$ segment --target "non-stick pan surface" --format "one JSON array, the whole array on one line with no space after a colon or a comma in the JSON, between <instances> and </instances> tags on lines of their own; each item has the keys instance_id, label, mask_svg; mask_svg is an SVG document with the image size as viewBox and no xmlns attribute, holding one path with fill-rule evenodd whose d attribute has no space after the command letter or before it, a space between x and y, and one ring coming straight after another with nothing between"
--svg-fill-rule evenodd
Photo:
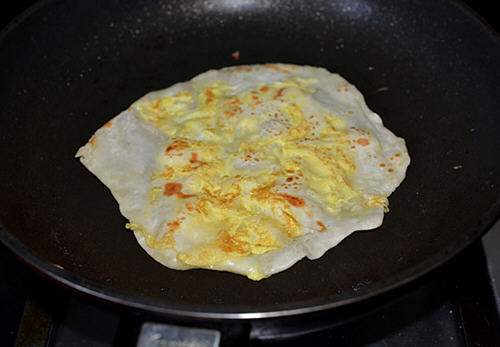
<instances>
[{"instance_id":1,"label":"non-stick pan surface","mask_svg":"<svg viewBox=\"0 0 500 347\"><path fill-rule=\"evenodd\" d=\"M4 243L37 269L71 287L108 300L163 313L185 316L239 318L273 316L305 312L344 305L381 293L416 278L452 257L483 233L499 216L500 144L497 136L500 129L500 45L495 35L461 4L451 1L352 1L99 1L83 0L79 1L43 1L28 10L2 32L0 46L1 109L0 126L0 219L3 225L0 236ZM235 274L202 270L176 271L163 267L147 255L136 242L109 191L73 157L76 151L101 125L148 91L164 88L209 69L238 64L251 64L277 62L323 66L344 76L363 92L370 108L381 115L387 127L406 139L412 162L405 181L390 198L391 210L378 230L355 233L316 261L303 260L290 269L257 283ZM231 54L238 49L241 58L236 62Z\"/></svg>"}]
</instances>

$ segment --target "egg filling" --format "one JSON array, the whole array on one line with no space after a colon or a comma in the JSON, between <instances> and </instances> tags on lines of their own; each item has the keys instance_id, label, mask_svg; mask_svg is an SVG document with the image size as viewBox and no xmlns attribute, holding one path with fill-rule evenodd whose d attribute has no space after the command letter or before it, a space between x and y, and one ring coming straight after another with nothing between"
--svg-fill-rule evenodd
<instances>
[{"instance_id":1,"label":"egg filling","mask_svg":"<svg viewBox=\"0 0 500 347\"><path fill-rule=\"evenodd\" d=\"M305 255L314 260L354 230L369 229L378 226L388 205L387 197L403 178L409 159L403 140L396 137L383 127L379 117L369 111L353 86L322 69L279 64L231 68L201 75L189 82L176 85L166 90L149 94L132 105L125 113L154 136L154 145L146 152L147 162L138 174L130 174L129 180L140 175L141 185L137 200L120 206L130 221L125 227L134 230L139 241L154 258L171 268L184 269L197 267L242 273L254 280L260 280L291 265ZM96 148L96 135L110 136L115 120L102 128L78 154L91 172L94 165L84 159ZM119 202L134 195L133 188L119 195L110 187ZM93 169L108 187L115 184L99 175L100 169ZM123 137L128 132L117 128Z\"/></svg>"}]
</instances>

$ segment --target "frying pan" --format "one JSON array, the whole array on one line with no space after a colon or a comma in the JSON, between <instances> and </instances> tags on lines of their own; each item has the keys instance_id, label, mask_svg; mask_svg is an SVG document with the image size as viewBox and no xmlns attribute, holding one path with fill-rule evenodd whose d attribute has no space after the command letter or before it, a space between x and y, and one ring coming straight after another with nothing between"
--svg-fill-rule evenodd
<instances>
[{"instance_id":1,"label":"frying pan","mask_svg":"<svg viewBox=\"0 0 500 347\"><path fill-rule=\"evenodd\" d=\"M115 1L39 1L3 30L0 37L1 114L0 119L0 194L1 241L35 269L66 286L109 301L162 314L190 318L255 318L293 315L343 306L383 293L419 277L447 261L488 230L499 217L500 144L498 139L500 100L497 89L500 84L500 48L497 36L462 4L452 1L366 1L362 0L326 1L264 1L248 0L226 1ZM406 140L412 162L404 182L390 198L390 209L380 229L355 233L316 261L303 260L288 270L256 283L236 274L203 270L173 271L158 264L138 246L109 191L73 157L76 151L100 126L148 91L161 89L209 69L238 64L252 64L278 62L322 66L340 74L361 89L370 108L381 115L387 127ZM231 54L238 49L241 58L236 61Z\"/></svg>"}]
</instances>

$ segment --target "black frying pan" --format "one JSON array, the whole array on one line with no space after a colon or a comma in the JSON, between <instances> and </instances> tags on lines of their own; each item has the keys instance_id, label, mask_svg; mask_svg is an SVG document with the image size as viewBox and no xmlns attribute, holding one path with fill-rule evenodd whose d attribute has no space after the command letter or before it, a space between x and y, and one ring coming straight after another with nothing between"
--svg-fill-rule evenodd
<instances>
[{"instance_id":1,"label":"black frying pan","mask_svg":"<svg viewBox=\"0 0 500 347\"><path fill-rule=\"evenodd\" d=\"M43 273L75 289L110 301L166 314L202 318L251 318L296 314L341 306L382 293L416 278L447 261L484 233L499 216L500 159L500 94L500 47L498 38L465 7L453 1L253 1L80 1L42 1L28 10L2 32L0 39L1 114L0 119L0 193L1 240L24 260ZM368 105L382 116L387 127L406 139L412 161L405 181L390 198L391 210L378 230L355 233L317 261L302 260L292 268L257 283L235 274L202 270L174 271L159 265L138 246L109 191L72 156L97 128L148 91L164 88L209 69L249 63L282 62L323 66L344 76L365 94ZM237 50L242 54L238 62L230 55Z\"/></svg>"}]
</instances>

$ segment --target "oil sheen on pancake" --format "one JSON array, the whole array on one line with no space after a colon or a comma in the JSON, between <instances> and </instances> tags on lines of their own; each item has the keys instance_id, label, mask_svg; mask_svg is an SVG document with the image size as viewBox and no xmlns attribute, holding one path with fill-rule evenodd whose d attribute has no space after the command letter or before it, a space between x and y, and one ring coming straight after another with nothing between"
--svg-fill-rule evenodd
<instances>
[{"instance_id":1,"label":"oil sheen on pancake","mask_svg":"<svg viewBox=\"0 0 500 347\"><path fill-rule=\"evenodd\" d=\"M388 197L403 180L410 160L404 141L385 128L380 117L368 108L361 93L343 78L322 68L280 64L231 67L205 72L186 82L147 94L101 127L77 153L82 163L110 189L138 242L155 260L172 269L183 270L197 268L226 271L244 275L253 280L260 280L290 267L303 257L317 259L354 231L372 229L381 225L388 206Z\"/></svg>"}]
</instances>

